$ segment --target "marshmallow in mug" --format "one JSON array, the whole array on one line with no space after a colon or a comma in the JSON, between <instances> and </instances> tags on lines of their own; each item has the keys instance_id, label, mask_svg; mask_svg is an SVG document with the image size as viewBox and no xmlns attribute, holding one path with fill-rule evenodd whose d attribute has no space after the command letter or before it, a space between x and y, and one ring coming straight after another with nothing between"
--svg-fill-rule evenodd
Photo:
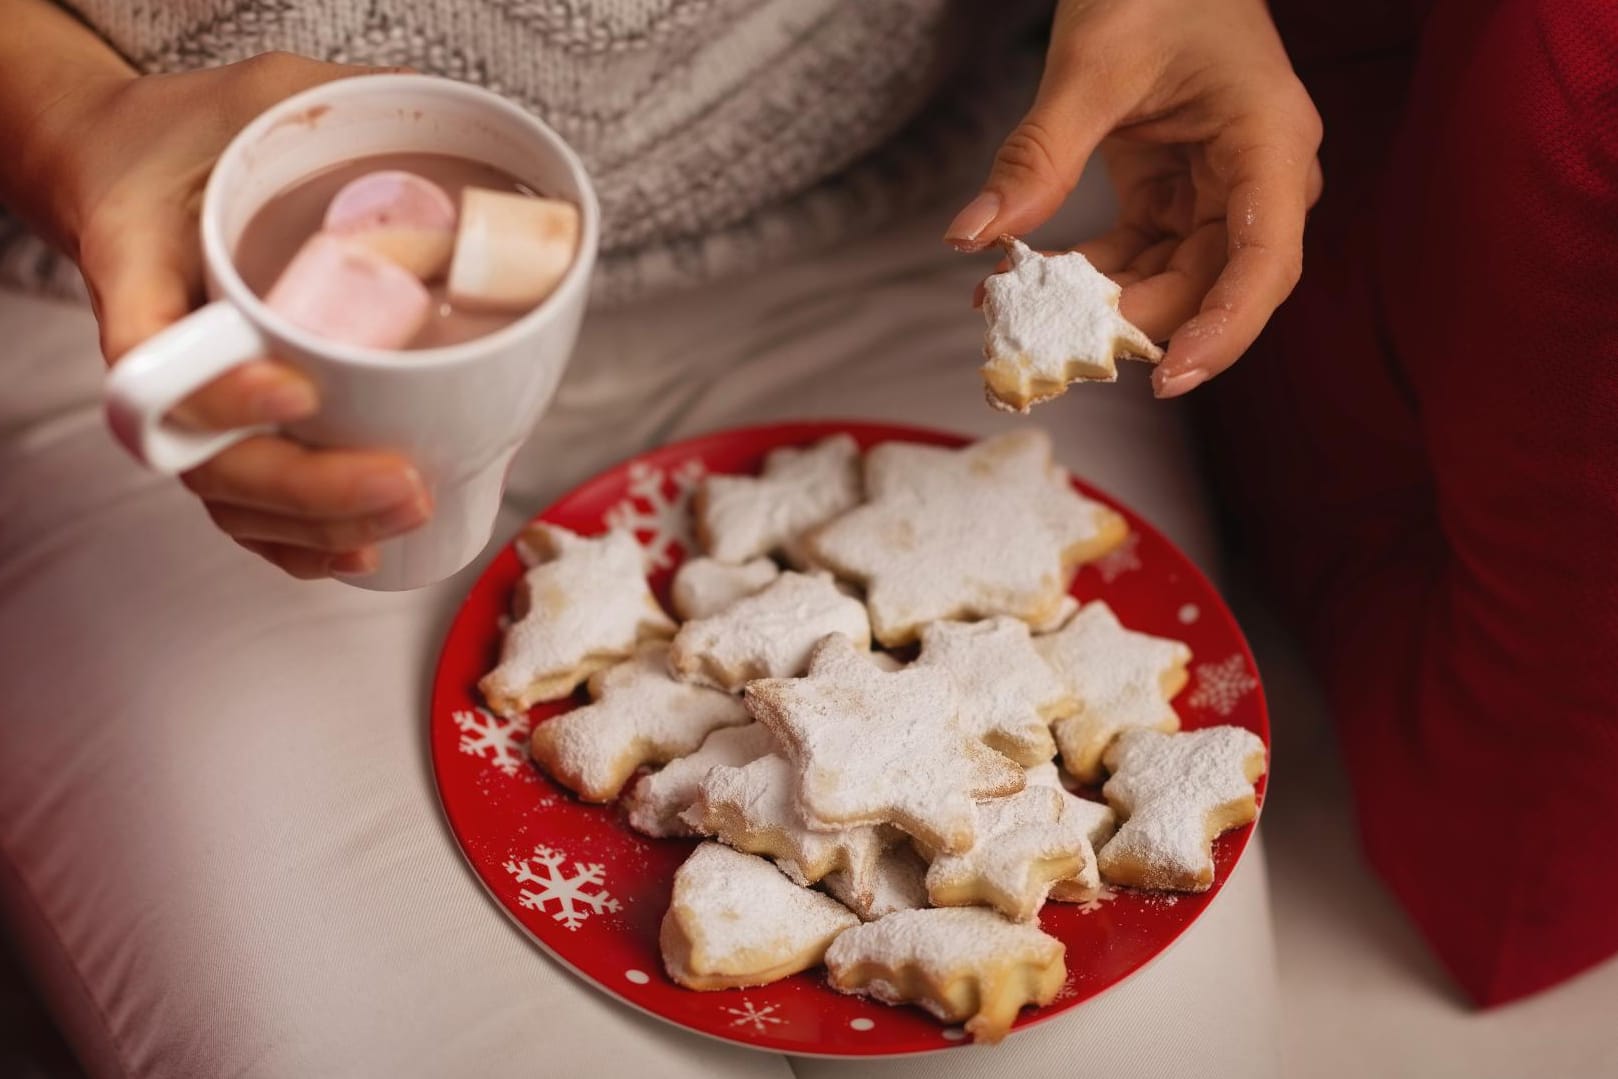
<instances>
[{"instance_id":1,"label":"marshmallow in mug","mask_svg":"<svg viewBox=\"0 0 1618 1079\"><path fill-rule=\"evenodd\" d=\"M343 187L329 203L321 231L306 242L266 296L267 305L301 327L336 342L389 350L404 347L423 329L432 301L424 285L447 270L450 303L472 312L521 312L545 299L565 275L579 245L580 223L577 206L562 200L469 187L464 190L459 214L444 190L424 178L397 169L364 174Z\"/></svg>"}]
</instances>

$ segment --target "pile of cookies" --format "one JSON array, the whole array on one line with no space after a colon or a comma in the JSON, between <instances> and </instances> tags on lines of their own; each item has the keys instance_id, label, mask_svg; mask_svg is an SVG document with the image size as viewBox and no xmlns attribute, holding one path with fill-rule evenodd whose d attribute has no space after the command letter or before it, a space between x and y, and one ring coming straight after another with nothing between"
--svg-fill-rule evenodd
<instances>
[{"instance_id":1,"label":"pile of cookies","mask_svg":"<svg viewBox=\"0 0 1618 1079\"><path fill-rule=\"evenodd\" d=\"M705 837L678 872L660 940L672 980L699 991L765 984L823 963L836 990L921 1006L986 1043L1001 1039L1025 1004L1049 1004L1065 980L1064 946L1036 924L1044 902L1085 902L1106 884L1193 892L1211 886L1213 838L1255 816L1254 782L1266 768L1263 742L1236 726L1182 733L1171 700L1186 682L1187 646L1124 628L1103 600L1079 606L1066 592L1076 568L1122 542L1128 526L1112 509L1075 493L1042 431L1020 430L956 450L892 441L863 454L847 435L769 454L761 476L708 476L692 504L703 555L685 562L671 584L676 623L653 596L641 546L625 531L589 538L540 523L517 543L526 566L498 664L479 684L491 707L509 716L587 685L592 702L539 724L531 737L534 762L584 801L620 803L631 826L648 835ZM1061 774L1077 787L1101 783L1105 803L1070 792Z\"/></svg>"}]
</instances>

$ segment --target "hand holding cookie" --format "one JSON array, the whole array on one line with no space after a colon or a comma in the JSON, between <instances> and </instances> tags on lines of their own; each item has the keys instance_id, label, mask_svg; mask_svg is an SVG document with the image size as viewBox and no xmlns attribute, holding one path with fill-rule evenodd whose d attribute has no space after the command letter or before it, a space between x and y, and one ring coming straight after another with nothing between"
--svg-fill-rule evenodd
<instances>
[{"instance_id":1,"label":"hand holding cookie","mask_svg":"<svg viewBox=\"0 0 1618 1079\"><path fill-rule=\"evenodd\" d=\"M1153 381L1159 398L1181 395L1227 368L1247 349L1296 282L1301 267L1304 215L1321 193L1322 179L1315 153L1321 136L1320 117L1294 74L1263 0L1063 0L1056 13L1044 75L1034 106L1002 145L984 188L952 221L945 238L963 250L979 251L1003 234L1023 235L1050 219L1073 189L1094 151L1101 150L1122 208L1116 229L1077 248L1096 268L1122 285L1121 314L1152 340L1169 342Z\"/></svg>"}]
</instances>

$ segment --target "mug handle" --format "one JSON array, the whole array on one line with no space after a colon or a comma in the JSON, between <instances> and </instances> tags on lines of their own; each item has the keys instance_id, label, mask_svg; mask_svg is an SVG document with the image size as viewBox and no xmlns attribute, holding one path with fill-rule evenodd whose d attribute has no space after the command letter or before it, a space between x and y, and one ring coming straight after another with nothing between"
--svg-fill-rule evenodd
<instances>
[{"instance_id":1,"label":"mug handle","mask_svg":"<svg viewBox=\"0 0 1618 1079\"><path fill-rule=\"evenodd\" d=\"M266 342L255 326L231 303L221 300L206 305L135 347L109 370L104 383L105 407L110 429L130 453L152 470L169 476L195 468L232 445L251 436L275 430L274 425L258 425L222 431L194 431L168 420L167 414L186 397L230 369L266 354Z\"/></svg>"}]
</instances>

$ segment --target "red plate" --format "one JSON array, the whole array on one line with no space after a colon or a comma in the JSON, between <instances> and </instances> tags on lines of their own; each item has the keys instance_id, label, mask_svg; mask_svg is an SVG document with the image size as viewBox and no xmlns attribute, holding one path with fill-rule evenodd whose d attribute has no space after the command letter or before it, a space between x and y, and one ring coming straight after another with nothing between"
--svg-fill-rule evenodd
<instances>
[{"instance_id":1,"label":"red plate","mask_svg":"<svg viewBox=\"0 0 1618 1079\"><path fill-rule=\"evenodd\" d=\"M475 684L496 660L502 619L522 567L508 546L477 582L452 625L439 660L429 722L433 764L444 811L468 861L489 892L534 941L581 976L626 1003L696 1032L759 1049L797 1054L868 1057L926 1052L962 1044L960 1028L946 1028L919 1009L890 1007L832 991L817 970L757 989L697 992L675 986L662 971L657 938L676 869L692 848L691 840L651 840L629 830L614 807L581 805L529 763L525 748L531 725L572 707L571 703L537 707L520 721L501 720L484 711ZM1184 640L1194 652L1191 679L1174 703L1187 729L1227 723L1248 727L1268 743L1267 714L1253 659L1232 616L1208 580L1156 530L1103 493L1078 480L1075 488L1116 508L1128 518L1133 534L1123 547L1077 574L1072 593L1082 600L1105 598L1128 627ZM816 423L733 430L671 445L623 463L579 487L539 516L587 535L617 523L633 527L659 564L652 582L664 596L670 573L688 547L685 498L700 474L756 472L768 450L848 431L865 447L893 439L956 446L969 440L934 431L859 423ZM1156 957L1195 921L1227 879L1250 837L1251 825L1224 835L1215 846L1215 883L1207 894L1175 897L1122 892L1082 906L1047 904L1040 925L1067 944L1068 981L1053 1005L1023 1014L1017 1028L1043 1021L1105 991Z\"/></svg>"}]
</instances>

